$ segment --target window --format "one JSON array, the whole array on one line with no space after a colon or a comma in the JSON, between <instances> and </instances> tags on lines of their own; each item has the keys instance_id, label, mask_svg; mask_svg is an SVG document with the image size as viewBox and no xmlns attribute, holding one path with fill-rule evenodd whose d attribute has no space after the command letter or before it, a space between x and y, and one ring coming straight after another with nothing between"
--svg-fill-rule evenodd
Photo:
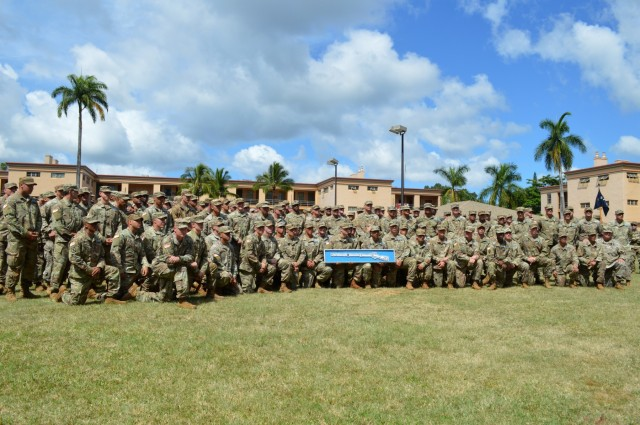
<instances>
[{"instance_id":1,"label":"window","mask_svg":"<svg viewBox=\"0 0 640 425\"><path fill-rule=\"evenodd\" d=\"M627 202L628 205L633 206L637 206L638 204L638 200L635 200L629 199Z\"/></svg>"},{"instance_id":2,"label":"window","mask_svg":"<svg viewBox=\"0 0 640 425\"><path fill-rule=\"evenodd\" d=\"M28 177L40 177L40 172L30 171L26 173L27 178Z\"/></svg>"},{"instance_id":3,"label":"window","mask_svg":"<svg viewBox=\"0 0 640 425\"><path fill-rule=\"evenodd\" d=\"M580 206L582 209L588 208L590 207L590 203L588 202L586 203L581 203Z\"/></svg>"},{"instance_id":4,"label":"window","mask_svg":"<svg viewBox=\"0 0 640 425\"><path fill-rule=\"evenodd\" d=\"M52 171L51 176L51 178L63 178L65 177L65 173L53 173Z\"/></svg>"},{"instance_id":5,"label":"window","mask_svg":"<svg viewBox=\"0 0 640 425\"><path fill-rule=\"evenodd\" d=\"M329 188L327 187L326 187L322 189L323 193L327 193Z\"/></svg>"},{"instance_id":6,"label":"window","mask_svg":"<svg viewBox=\"0 0 640 425\"><path fill-rule=\"evenodd\" d=\"M378 186L368 186L367 189L368 191L372 191L373 192L378 191Z\"/></svg>"},{"instance_id":7,"label":"window","mask_svg":"<svg viewBox=\"0 0 640 425\"><path fill-rule=\"evenodd\" d=\"M348 189L351 190L359 190L359 186L357 185L348 185Z\"/></svg>"},{"instance_id":8,"label":"window","mask_svg":"<svg viewBox=\"0 0 640 425\"><path fill-rule=\"evenodd\" d=\"M606 186L609 179L608 173L604 175L602 175L598 176L598 185L602 187L602 186Z\"/></svg>"},{"instance_id":9,"label":"window","mask_svg":"<svg viewBox=\"0 0 640 425\"><path fill-rule=\"evenodd\" d=\"M639 180L638 173L627 173L627 176L628 182L633 183L638 183L640 182Z\"/></svg>"},{"instance_id":10,"label":"window","mask_svg":"<svg viewBox=\"0 0 640 425\"><path fill-rule=\"evenodd\" d=\"M586 189L588 186L589 181L590 183L590 178L582 178L579 180L578 189Z\"/></svg>"},{"instance_id":11,"label":"window","mask_svg":"<svg viewBox=\"0 0 640 425\"><path fill-rule=\"evenodd\" d=\"M307 199L308 197L307 201L311 202L315 202L315 192L308 192Z\"/></svg>"},{"instance_id":12,"label":"window","mask_svg":"<svg viewBox=\"0 0 640 425\"><path fill-rule=\"evenodd\" d=\"M568 199L567 192L564 192L564 207L567 208L568 206L568 201L569 203Z\"/></svg>"},{"instance_id":13,"label":"window","mask_svg":"<svg viewBox=\"0 0 640 425\"><path fill-rule=\"evenodd\" d=\"M551 204L552 200L552 198L551 194L547 194L547 204Z\"/></svg>"}]
</instances>

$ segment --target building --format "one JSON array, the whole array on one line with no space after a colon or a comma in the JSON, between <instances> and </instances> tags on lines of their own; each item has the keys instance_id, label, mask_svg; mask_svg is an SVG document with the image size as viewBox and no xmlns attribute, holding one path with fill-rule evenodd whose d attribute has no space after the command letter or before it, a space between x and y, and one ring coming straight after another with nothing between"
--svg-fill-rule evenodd
<instances>
[{"instance_id":1,"label":"building","mask_svg":"<svg viewBox=\"0 0 640 425\"><path fill-rule=\"evenodd\" d=\"M286 193L279 191L266 193L252 189L256 181L246 180L231 180L229 190L253 206L259 202L277 203L286 200L290 202L297 200L303 208L317 204L323 207L341 203L350 211L363 206L365 201L370 200L375 204L385 206L400 204L401 190L392 186L393 180L365 178L363 169L349 177L329 178L318 183L295 183L292 190ZM88 188L96 195L100 186L109 186L114 190L128 193L145 190L151 194L160 191L169 196L177 195L183 182L179 178L169 177L110 175L99 175L86 166L81 166L81 185ZM44 163L27 163L7 162L8 170L0 172L0 182L4 185L7 181L17 182L22 177L28 176L33 177L37 184L34 195L54 190L55 186L62 184L76 184L76 165L62 164L47 154ZM405 204L420 206L427 202L437 205L441 202L441 190L405 188Z\"/></svg>"},{"instance_id":2,"label":"building","mask_svg":"<svg viewBox=\"0 0 640 425\"><path fill-rule=\"evenodd\" d=\"M637 203L640 199L640 163L618 160L612 163L608 163L608 159L604 151L601 156L597 151L594 157L594 166L565 172L566 179L565 194L565 206L573 205L576 216L581 217L583 208L593 207L599 189L608 203L610 211L604 221L611 221L615 220L614 211L620 209L625 212L625 221L640 221L640 207ZM559 186L549 186L540 188L542 206L553 204L554 210L559 211ZM598 210L593 212L598 215Z\"/></svg>"}]
</instances>

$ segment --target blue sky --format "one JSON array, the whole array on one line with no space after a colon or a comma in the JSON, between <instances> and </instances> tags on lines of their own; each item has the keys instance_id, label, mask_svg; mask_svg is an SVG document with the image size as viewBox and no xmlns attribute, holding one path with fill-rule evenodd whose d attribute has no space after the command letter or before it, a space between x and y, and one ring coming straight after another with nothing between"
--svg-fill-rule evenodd
<instances>
[{"instance_id":1,"label":"blue sky","mask_svg":"<svg viewBox=\"0 0 640 425\"><path fill-rule=\"evenodd\" d=\"M637 0L552 1L544 0L330 0L297 2L286 0L189 1L187 5L167 0L57 1L44 2L3 0L0 9L0 161L40 161L46 153L71 164L75 161L77 114L57 119L55 101L48 95L55 87L67 84L67 74L92 74L108 85L109 111L106 122L85 125L82 161L100 173L176 176L197 162L228 169L234 179L252 179L274 161L282 161L297 182L315 182L334 175L326 161L334 156L340 161L339 175L349 175L364 166L367 176L400 180L400 138L387 130L394 124L405 124L406 187L420 187L441 181L432 171L441 166L466 164L470 166L468 189L479 191L489 183L483 168L503 162L516 162L524 181L535 173L548 174L541 162L533 162L534 147L547 136L537 125L544 117L556 120L567 110L572 133L582 136L589 152L575 154L574 169L592 165L594 151L605 151L610 159L640 160L640 4Z\"/></svg>"}]
</instances>

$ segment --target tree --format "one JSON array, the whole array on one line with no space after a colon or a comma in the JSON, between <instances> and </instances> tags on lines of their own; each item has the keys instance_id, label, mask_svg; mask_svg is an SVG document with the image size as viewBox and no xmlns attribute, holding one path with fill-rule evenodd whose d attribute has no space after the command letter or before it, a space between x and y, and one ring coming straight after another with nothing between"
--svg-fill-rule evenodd
<instances>
[{"instance_id":1,"label":"tree","mask_svg":"<svg viewBox=\"0 0 640 425\"><path fill-rule=\"evenodd\" d=\"M7 166L6 162L1 162L0 165L0 170L4 170L3 171L7 170L8 167Z\"/></svg>"},{"instance_id":2,"label":"tree","mask_svg":"<svg viewBox=\"0 0 640 425\"><path fill-rule=\"evenodd\" d=\"M539 144L536 149L534 154L534 158L537 162L544 157L545 166L547 170L557 172L559 179L559 192L561 217L563 216L565 202L564 198L563 177L564 170L570 169L573 162L573 155L572 148L576 148L582 153L586 152L586 147L581 137L573 134L567 134L570 130L568 124L564 120L566 116L571 115L571 112L565 112L556 123L549 119L542 120L539 125L543 129L549 132L548 137Z\"/></svg>"},{"instance_id":3,"label":"tree","mask_svg":"<svg viewBox=\"0 0 640 425\"><path fill-rule=\"evenodd\" d=\"M466 185L467 181L465 174L469 171L469 167L466 165L461 165L463 166L445 168L441 167L434 170L434 173L441 176L448 182L449 186L443 195L445 197L451 199L451 202L455 202L457 198L456 195L456 188L460 188Z\"/></svg>"},{"instance_id":4,"label":"tree","mask_svg":"<svg viewBox=\"0 0 640 425\"><path fill-rule=\"evenodd\" d=\"M214 178L214 174L211 168L204 164L200 163L194 167L187 167L180 178L185 182L182 187L189 190L198 197L198 198L204 194L210 194L213 192Z\"/></svg>"},{"instance_id":5,"label":"tree","mask_svg":"<svg viewBox=\"0 0 640 425\"><path fill-rule=\"evenodd\" d=\"M234 187L228 184L231 177L228 171L223 168L217 168L213 173L211 185L211 191L209 195L214 198L219 198L229 196L236 196L236 194L229 192L229 188Z\"/></svg>"},{"instance_id":6,"label":"tree","mask_svg":"<svg viewBox=\"0 0 640 425\"><path fill-rule=\"evenodd\" d=\"M256 182L253 187L254 190L262 190L266 195L270 190L272 194L272 198L275 198L275 194L276 190L280 190L285 193L292 189L295 180L288 178L289 172L278 162L273 162L263 174L256 176Z\"/></svg>"},{"instance_id":7,"label":"tree","mask_svg":"<svg viewBox=\"0 0 640 425\"><path fill-rule=\"evenodd\" d=\"M493 165L485 167L485 172L492 177L492 181L489 187L482 190L480 194L481 198L486 199L490 205L497 205L502 207L511 208L518 205L516 203L518 196L518 192L522 189L514 183L521 180L521 176L517 171L517 165L513 163L503 163L505 164Z\"/></svg>"},{"instance_id":8,"label":"tree","mask_svg":"<svg viewBox=\"0 0 640 425\"><path fill-rule=\"evenodd\" d=\"M74 104L78 104L78 141L77 156L76 179L76 185L80 187L81 150L82 142L82 113L86 108L94 123L100 117L101 121L105 121L105 111L108 111L107 97L105 92L108 88L106 84L97 80L94 76L87 76L71 74L66 77L71 83L71 87L61 86L53 90L51 95L54 99L61 96L57 111L59 119L64 111L66 117L70 106Z\"/></svg>"}]
</instances>

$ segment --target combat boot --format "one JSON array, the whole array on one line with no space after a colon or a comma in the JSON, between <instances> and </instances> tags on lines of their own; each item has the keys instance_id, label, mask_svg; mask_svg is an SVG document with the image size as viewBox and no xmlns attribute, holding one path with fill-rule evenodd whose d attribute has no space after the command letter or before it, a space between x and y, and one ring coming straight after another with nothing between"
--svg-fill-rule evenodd
<instances>
[{"instance_id":1,"label":"combat boot","mask_svg":"<svg viewBox=\"0 0 640 425\"><path fill-rule=\"evenodd\" d=\"M258 288L257 292L260 293L264 294L268 294L273 293L262 286Z\"/></svg>"},{"instance_id":2,"label":"combat boot","mask_svg":"<svg viewBox=\"0 0 640 425\"><path fill-rule=\"evenodd\" d=\"M429 289L429 286L426 282L422 284L421 287L423 289Z\"/></svg>"},{"instance_id":3,"label":"combat boot","mask_svg":"<svg viewBox=\"0 0 640 425\"><path fill-rule=\"evenodd\" d=\"M67 288L65 285L61 285L59 291L56 295L55 302L62 302L62 297L65 292L66 292Z\"/></svg>"},{"instance_id":4,"label":"combat boot","mask_svg":"<svg viewBox=\"0 0 640 425\"><path fill-rule=\"evenodd\" d=\"M477 290L481 290L481 286L479 285L477 281L474 281L472 285L472 289Z\"/></svg>"},{"instance_id":5,"label":"combat boot","mask_svg":"<svg viewBox=\"0 0 640 425\"><path fill-rule=\"evenodd\" d=\"M622 284L618 283L615 284L615 289L622 290L626 289L625 288Z\"/></svg>"},{"instance_id":6,"label":"combat boot","mask_svg":"<svg viewBox=\"0 0 640 425\"><path fill-rule=\"evenodd\" d=\"M486 285L491 281L491 277L490 275L486 275L482 281L482 285Z\"/></svg>"},{"instance_id":7,"label":"combat boot","mask_svg":"<svg viewBox=\"0 0 640 425\"><path fill-rule=\"evenodd\" d=\"M179 300L178 303L178 307L186 309L196 309L196 306L188 301L186 300Z\"/></svg>"},{"instance_id":8,"label":"combat boot","mask_svg":"<svg viewBox=\"0 0 640 425\"><path fill-rule=\"evenodd\" d=\"M451 290L455 288L454 287L452 283L448 283L447 286L447 288Z\"/></svg>"},{"instance_id":9,"label":"combat boot","mask_svg":"<svg viewBox=\"0 0 640 425\"><path fill-rule=\"evenodd\" d=\"M405 286L408 290L414 290L413 284L411 282L407 282Z\"/></svg>"},{"instance_id":10,"label":"combat boot","mask_svg":"<svg viewBox=\"0 0 640 425\"><path fill-rule=\"evenodd\" d=\"M495 282L491 283L491 284L488 289L491 290L496 290L497 288L497 286Z\"/></svg>"},{"instance_id":11,"label":"combat boot","mask_svg":"<svg viewBox=\"0 0 640 425\"><path fill-rule=\"evenodd\" d=\"M288 293L293 292L287 286L285 282L281 283L281 287L280 287L279 291L284 293Z\"/></svg>"},{"instance_id":12,"label":"combat boot","mask_svg":"<svg viewBox=\"0 0 640 425\"><path fill-rule=\"evenodd\" d=\"M88 299L96 299L97 297L97 292L96 294L95 290L90 288L88 291L87 296Z\"/></svg>"},{"instance_id":13,"label":"combat boot","mask_svg":"<svg viewBox=\"0 0 640 425\"><path fill-rule=\"evenodd\" d=\"M123 305L127 302L118 300L112 297L107 297L104 299L104 303L107 304Z\"/></svg>"},{"instance_id":14,"label":"combat boot","mask_svg":"<svg viewBox=\"0 0 640 425\"><path fill-rule=\"evenodd\" d=\"M38 283L35 288L35 291L38 292L44 292L46 289L46 285L45 287L44 283Z\"/></svg>"},{"instance_id":15,"label":"combat boot","mask_svg":"<svg viewBox=\"0 0 640 425\"><path fill-rule=\"evenodd\" d=\"M14 302L18 300L17 299L14 290L12 289L7 288L6 291L7 291L5 297L6 301L10 302Z\"/></svg>"},{"instance_id":16,"label":"combat boot","mask_svg":"<svg viewBox=\"0 0 640 425\"><path fill-rule=\"evenodd\" d=\"M598 290L602 290L604 289L604 285L601 283L597 283L596 287L597 287Z\"/></svg>"},{"instance_id":17,"label":"combat boot","mask_svg":"<svg viewBox=\"0 0 640 425\"><path fill-rule=\"evenodd\" d=\"M137 297L139 286L138 284L134 283L130 288L128 292L134 300Z\"/></svg>"},{"instance_id":18,"label":"combat boot","mask_svg":"<svg viewBox=\"0 0 640 425\"><path fill-rule=\"evenodd\" d=\"M202 296L206 296L208 292L204 287L204 285L200 285L198 289L198 294Z\"/></svg>"},{"instance_id":19,"label":"combat boot","mask_svg":"<svg viewBox=\"0 0 640 425\"><path fill-rule=\"evenodd\" d=\"M529 286L526 282L522 282L522 288L524 289L528 289L529 287Z\"/></svg>"},{"instance_id":20,"label":"combat boot","mask_svg":"<svg viewBox=\"0 0 640 425\"><path fill-rule=\"evenodd\" d=\"M550 289L551 287L550 281L548 277L545 277L544 286L545 288Z\"/></svg>"},{"instance_id":21,"label":"combat boot","mask_svg":"<svg viewBox=\"0 0 640 425\"><path fill-rule=\"evenodd\" d=\"M314 288L317 289L322 289L322 284L321 286L320 282L316 281L314 285Z\"/></svg>"},{"instance_id":22,"label":"combat boot","mask_svg":"<svg viewBox=\"0 0 640 425\"><path fill-rule=\"evenodd\" d=\"M350 283L350 287L354 289L363 289L360 285L359 286L355 280L356 279L352 279Z\"/></svg>"},{"instance_id":23,"label":"combat boot","mask_svg":"<svg viewBox=\"0 0 640 425\"><path fill-rule=\"evenodd\" d=\"M24 286L20 289L22 289L22 298L27 299L34 299L38 298L36 295L31 292L28 286Z\"/></svg>"},{"instance_id":24,"label":"combat boot","mask_svg":"<svg viewBox=\"0 0 640 425\"><path fill-rule=\"evenodd\" d=\"M370 289L373 287L369 284L366 284L365 287L365 289Z\"/></svg>"},{"instance_id":25,"label":"combat boot","mask_svg":"<svg viewBox=\"0 0 640 425\"><path fill-rule=\"evenodd\" d=\"M0 284L0 295L3 295L5 292L5 288L3 284Z\"/></svg>"}]
</instances>

